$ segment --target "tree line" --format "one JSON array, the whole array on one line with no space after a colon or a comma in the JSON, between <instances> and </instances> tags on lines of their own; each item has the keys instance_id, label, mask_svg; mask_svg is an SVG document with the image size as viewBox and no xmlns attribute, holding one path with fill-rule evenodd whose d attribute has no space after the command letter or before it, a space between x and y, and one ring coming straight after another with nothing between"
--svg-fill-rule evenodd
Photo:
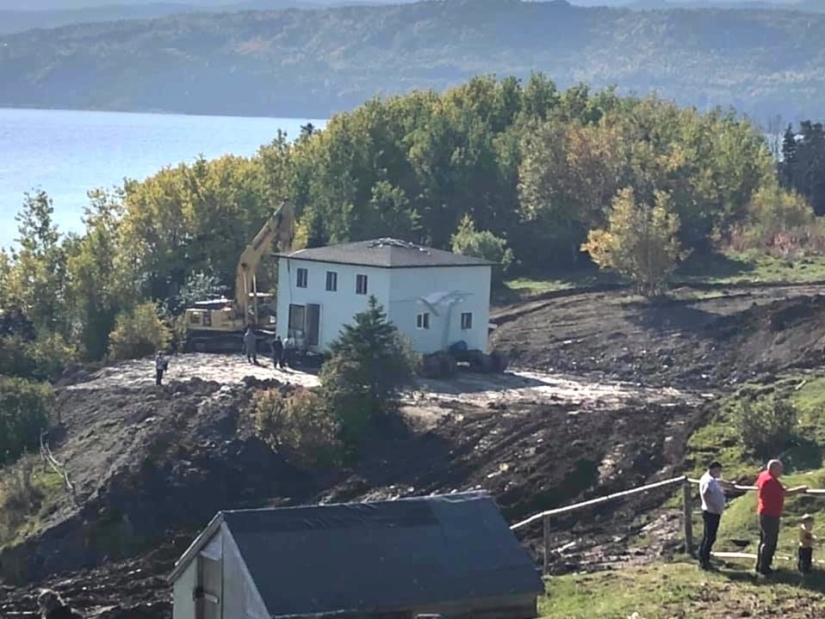
<instances>
[{"instance_id":1,"label":"tree line","mask_svg":"<svg viewBox=\"0 0 825 619\"><path fill-rule=\"evenodd\" d=\"M239 253L282 200L292 201L299 217L296 245L314 246L388 236L490 258L501 264L498 275L559 273L596 264L628 276L645 295L661 294L669 273L690 253L707 253L725 244L764 249L786 244L792 232L797 246L816 237L814 215L818 189L801 170L823 165L805 132L778 169L765 138L754 124L730 111L699 112L657 98L621 96L613 89L591 91L585 84L562 90L540 73L527 79L479 77L441 94L429 91L369 101L351 112L334 116L322 132L308 124L292 142L282 132L250 158L228 156L169 167L143 181L126 181L121 188L91 190L80 234L64 234L54 225L52 199L42 190L26 196L18 217L19 241L16 249L0 253L0 309L4 313L0 345L0 373L48 380L71 360L101 360L108 354L129 355L129 342L153 332L151 344L170 341L165 329L189 302L209 293L230 292ZM262 286L275 287L274 270L268 263L259 275Z\"/></svg>"}]
</instances>

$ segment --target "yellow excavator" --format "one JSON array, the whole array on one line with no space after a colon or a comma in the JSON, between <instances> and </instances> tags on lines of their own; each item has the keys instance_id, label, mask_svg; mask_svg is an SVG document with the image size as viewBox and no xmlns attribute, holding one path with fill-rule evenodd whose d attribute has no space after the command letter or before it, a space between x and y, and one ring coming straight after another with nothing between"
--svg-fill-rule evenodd
<instances>
[{"instance_id":1,"label":"yellow excavator","mask_svg":"<svg viewBox=\"0 0 825 619\"><path fill-rule=\"evenodd\" d=\"M185 310L186 334L184 352L199 352L222 353L240 352L243 347L243 333L248 326L255 330L261 352L269 352L270 340L274 338L275 314L272 304L272 295L257 291L256 271L262 258L271 251L276 240L280 252L291 252L295 231L295 215L291 204L283 203L261 229L242 253L237 264L234 300L226 298L214 299L196 302L192 307Z\"/></svg>"}]
</instances>

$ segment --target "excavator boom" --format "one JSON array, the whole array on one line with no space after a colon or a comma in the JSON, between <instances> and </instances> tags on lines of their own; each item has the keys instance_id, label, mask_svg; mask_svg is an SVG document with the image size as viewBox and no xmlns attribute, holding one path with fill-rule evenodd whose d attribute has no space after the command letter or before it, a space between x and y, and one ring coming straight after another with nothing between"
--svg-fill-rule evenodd
<instances>
[{"instance_id":1,"label":"excavator boom","mask_svg":"<svg viewBox=\"0 0 825 619\"><path fill-rule=\"evenodd\" d=\"M277 241L280 252L290 252L293 244L295 227L295 217L292 205L288 203L283 203L255 236L240 256L236 270L234 303L213 301L208 304L212 309L197 306L186 309L187 339L185 349L207 352L233 352L240 346L242 330L247 326L259 327L258 295L256 277L256 271L263 257L272 251L273 244Z\"/></svg>"},{"instance_id":2,"label":"excavator boom","mask_svg":"<svg viewBox=\"0 0 825 619\"><path fill-rule=\"evenodd\" d=\"M280 252L290 252L294 241L295 220L294 211L291 204L284 202L274 213L241 254L236 270L235 297L236 306L242 314L245 326L250 322L250 304L253 304L254 314L257 317L257 297L256 272L262 258L272 250L273 242L277 240Z\"/></svg>"}]
</instances>

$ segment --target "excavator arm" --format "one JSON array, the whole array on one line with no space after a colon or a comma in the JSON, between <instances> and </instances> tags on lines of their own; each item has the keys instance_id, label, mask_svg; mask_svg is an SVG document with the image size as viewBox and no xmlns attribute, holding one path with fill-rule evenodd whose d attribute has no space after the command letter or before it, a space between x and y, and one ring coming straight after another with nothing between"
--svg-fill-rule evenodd
<instances>
[{"instance_id":1,"label":"excavator arm","mask_svg":"<svg viewBox=\"0 0 825 619\"><path fill-rule=\"evenodd\" d=\"M250 304L254 304L254 310L257 318L257 295L256 272L262 258L271 251L273 244L277 239L279 251L284 252L291 252L295 231L295 219L294 210L291 204L284 202L274 213L241 254L236 271L235 298L237 308L244 316L244 325L248 325L250 318Z\"/></svg>"}]
</instances>

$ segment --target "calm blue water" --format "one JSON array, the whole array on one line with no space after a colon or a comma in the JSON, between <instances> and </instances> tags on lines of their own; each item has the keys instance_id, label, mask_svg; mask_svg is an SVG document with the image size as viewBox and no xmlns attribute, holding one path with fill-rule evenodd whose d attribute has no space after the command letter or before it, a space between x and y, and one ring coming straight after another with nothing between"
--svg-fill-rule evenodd
<instances>
[{"instance_id":1,"label":"calm blue water","mask_svg":"<svg viewBox=\"0 0 825 619\"><path fill-rule=\"evenodd\" d=\"M23 201L24 192L40 187L53 198L57 224L62 231L78 231L82 229L80 219L87 201L86 192L92 188L120 185L125 177L143 179L167 165L193 161L199 154L211 159L226 154L251 156L260 146L273 140L279 129L286 131L289 138L297 137L301 125L310 122L321 129L327 121L292 119L216 117L122 113L0 109L0 248L11 245L17 235L14 217Z\"/></svg>"}]
</instances>

